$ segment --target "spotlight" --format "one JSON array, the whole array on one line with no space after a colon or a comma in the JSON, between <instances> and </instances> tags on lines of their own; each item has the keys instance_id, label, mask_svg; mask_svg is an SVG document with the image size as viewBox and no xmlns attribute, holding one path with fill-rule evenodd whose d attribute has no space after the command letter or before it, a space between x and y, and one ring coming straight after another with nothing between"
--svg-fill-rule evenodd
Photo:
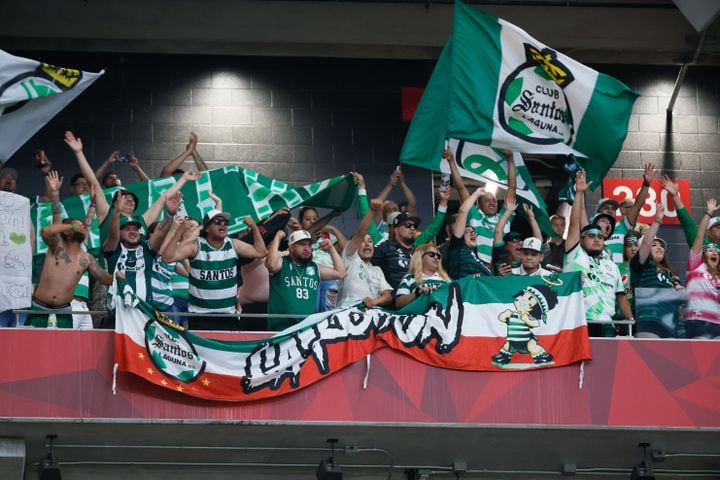
<instances>
[{"instance_id":1,"label":"spotlight","mask_svg":"<svg viewBox=\"0 0 720 480\"><path fill-rule=\"evenodd\" d=\"M641 443L637 445L642 448L643 454L643 459L640 464L635 465L630 476L630 480L655 480L655 476L652 467L653 460L652 456L652 452L648 452L647 449L650 445L649 443Z\"/></svg>"},{"instance_id":2,"label":"spotlight","mask_svg":"<svg viewBox=\"0 0 720 480\"><path fill-rule=\"evenodd\" d=\"M37 473L38 475L38 480L61 480L62 477L59 463L52 453L53 442L57 437L57 435L46 435L46 446L49 442L48 452L46 456L42 456L38 463Z\"/></svg>"},{"instance_id":3,"label":"spotlight","mask_svg":"<svg viewBox=\"0 0 720 480\"><path fill-rule=\"evenodd\" d=\"M319 464L316 471L316 480L343 480L343 475L335 460L335 445L338 441L338 439L331 438L326 440L331 446L331 456L326 460L322 460Z\"/></svg>"}]
</instances>

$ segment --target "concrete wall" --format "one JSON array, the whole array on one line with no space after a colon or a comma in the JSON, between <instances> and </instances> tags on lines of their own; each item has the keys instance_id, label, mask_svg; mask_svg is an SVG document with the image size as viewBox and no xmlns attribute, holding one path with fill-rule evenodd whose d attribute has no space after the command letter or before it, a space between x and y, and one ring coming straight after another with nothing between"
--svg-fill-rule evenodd
<instances>
[{"instance_id":1,"label":"concrete wall","mask_svg":"<svg viewBox=\"0 0 720 480\"><path fill-rule=\"evenodd\" d=\"M29 195L42 189L41 178L32 167L33 150L44 147L68 180L74 171L74 157L62 142L63 132L70 128L83 137L89 159L98 166L113 149L134 152L150 175L158 174L163 164L183 150L190 129L200 136L200 151L211 168L235 163L287 182L303 184L356 169L366 174L371 196L380 190L395 166L407 126L400 120L400 87L425 85L435 63L430 61L190 56L128 54L69 54L32 52L29 56L53 63L96 71L104 67L108 71L96 84L46 126L9 161L21 171L20 191ZM692 212L697 219L707 198L720 196L720 102L717 84L720 67L691 67L675 107L671 129L667 128L665 111L678 69L674 67L602 66L601 71L614 75L643 94L635 106L625 147L609 176L639 179L644 163L653 163L674 177L688 179L692 187ZM430 176L426 171L408 168L408 179L419 198L421 216L427 221L432 214ZM686 255L678 228L664 227L660 232L679 248L673 256L680 266ZM343 220L348 231L357 221L350 213ZM132 181L132 171L119 167L125 181ZM601 195L599 188L587 201L592 206Z\"/></svg>"}]
</instances>

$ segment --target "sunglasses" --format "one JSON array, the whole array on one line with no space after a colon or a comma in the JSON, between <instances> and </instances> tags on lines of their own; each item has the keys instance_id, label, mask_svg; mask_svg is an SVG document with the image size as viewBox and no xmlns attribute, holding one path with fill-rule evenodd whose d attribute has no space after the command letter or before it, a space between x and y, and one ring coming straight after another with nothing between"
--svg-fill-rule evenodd
<instances>
[{"instance_id":1,"label":"sunglasses","mask_svg":"<svg viewBox=\"0 0 720 480\"><path fill-rule=\"evenodd\" d=\"M211 221L212 224L220 226L225 226L229 225L229 221L222 218L216 218Z\"/></svg>"},{"instance_id":2,"label":"sunglasses","mask_svg":"<svg viewBox=\"0 0 720 480\"><path fill-rule=\"evenodd\" d=\"M428 256L432 258L437 258L435 259L441 260L443 255L437 252L426 252L422 255L424 256Z\"/></svg>"},{"instance_id":3,"label":"sunglasses","mask_svg":"<svg viewBox=\"0 0 720 480\"><path fill-rule=\"evenodd\" d=\"M508 242L517 243L522 243L523 241L523 239L519 238L515 237L517 238L512 238L508 240Z\"/></svg>"},{"instance_id":4,"label":"sunglasses","mask_svg":"<svg viewBox=\"0 0 720 480\"><path fill-rule=\"evenodd\" d=\"M406 223L401 225L402 226L409 229L415 229L417 228L416 224L412 223Z\"/></svg>"}]
</instances>

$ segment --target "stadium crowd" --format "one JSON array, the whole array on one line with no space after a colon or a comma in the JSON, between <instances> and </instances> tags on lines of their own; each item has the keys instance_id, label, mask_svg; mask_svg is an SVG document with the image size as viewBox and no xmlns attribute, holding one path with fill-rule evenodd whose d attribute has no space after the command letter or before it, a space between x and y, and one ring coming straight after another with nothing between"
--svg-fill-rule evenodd
<instances>
[{"instance_id":1,"label":"stadium crowd","mask_svg":"<svg viewBox=\"0 0 720 480\"><path fill-rule=\"evenodd\" d=\"M63 139L77 160L78 171L69 180L72 195L90 194L90 202L86 218L64 218L59 195L65 178L40 149L35 162L44 179L44 191L35 200L52 204L52 222L39 232L49 251L35 262L31 315L0 312L0 326L58 327L83 329L113 325L112 298L118 294L118 271L139 296L180 324L193 329L232 328L282 330L309 314L354 305L400 309L442 284L469 276L552 275L561 271L582 273L586 314L592 336L613 336L631 331L638 337L686 338L720 338L720 221L715 200L709 200L698 224L691 218L680 197L677 183L667 176L661 178L663 187L672 197L690 249L684 285L668 259L668 245L658 234L665 210L657 203L655 220L648 226L637 222L656 171L653 165L644 166L643 185L636 197L621 201L603 198L588 218L584 195L591 185L581 169L575 176L575 198L568 219L558 214L550 217L554 234L544 239L533 209L516 197L516 172L512 152L502 151L508 162L508 187L502 202L483 186L469 192L449 148L442 153L451 168L452 184L439 188L437 213L421 232L422 219L417 216L417 200L399 168L391 173L388 183L372 198L360 172L351 173L358 186L359 228L346 233L330 222L341 212L333 211L322 217L314 207L301 207L295 216L284 208L257 225L249 215L243 220L248 228L240 235L228 234L230 214L223 211L222 200L212 194L216 206L199 219L182 215L182 186L197 179L207 167L198 151L198 136L191 134L186 149L163 168L161 177L175 176L178 180L144 211L138 211L139 198L121 187L108 202L102 188L123 186L123 180L112 169L115 162L126 162L142 180L149 180L136 157L115 151L94 171L84 154L82 140L69 131ZM18 173L5 165L0 171L0 190L15 193ZM100 233L100 251L86 249L89 228L96 220ZM685 302L657 301L659 288L680 293ZM457 212L449 216L448 207L452 187L461 201ZM402 207L387 197L399 185L406 200ZM530 237L514 229L516 215L529 225ZM268 318L237 318L237 312L268 313ZM93 319L86 311L108 309L108 315ZM497 362L511 355L500 350ZM187 311L197 316L172 315ZM191 169L180 170L191 159Z\"/></svg>"}]
</instances>

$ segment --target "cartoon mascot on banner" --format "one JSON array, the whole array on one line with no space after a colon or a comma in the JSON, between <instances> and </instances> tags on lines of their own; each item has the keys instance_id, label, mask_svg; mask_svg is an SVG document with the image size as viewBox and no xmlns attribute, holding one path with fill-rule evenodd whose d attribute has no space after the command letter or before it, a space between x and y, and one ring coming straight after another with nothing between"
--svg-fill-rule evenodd
<instances>
[{"instance_id":1,"label":"cartoon mascot on banner","mask_svg":"<svg viewBox=\"0 0 720 480\"><path fill-rule=\"evenodd\" d=\"M545 285L539 284L529 286L520 291L513 296L515 311L507 309L497 317L500 322L507 324L507 334L505 342L497 354L492 357L493 363L499 366L503 366L509 364L514 353L529 353L536 364L543 365L551 364L553 358L537 341L537 337L532 333L532 329L547 323L547 314L558 304L557 293Z\"/></svg>"}]
</instances>

